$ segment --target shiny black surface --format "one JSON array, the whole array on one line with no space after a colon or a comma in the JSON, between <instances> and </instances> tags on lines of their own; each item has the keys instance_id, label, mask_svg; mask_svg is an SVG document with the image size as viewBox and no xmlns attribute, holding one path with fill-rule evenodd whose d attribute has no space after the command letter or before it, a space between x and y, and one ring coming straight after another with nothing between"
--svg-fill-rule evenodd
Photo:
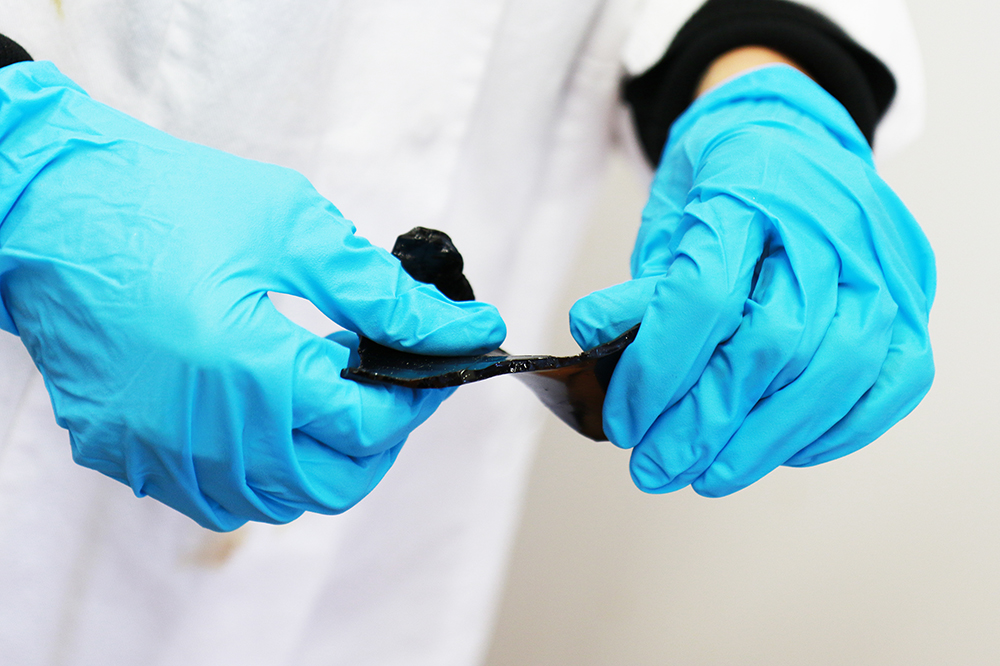
<instances>
[{"instance_id":1,"label":"shiny black surface","mask_svg":"<svg viewBox=\"0 0 1000 666\"><path fill-rule=\"evenodd\" d=\"M364 339L359 347L360 363L341 372L343 377L357 380L385 383L412 388L443 388L457 386L501 375L537 372L590 364L602 370L598 375L598 384L606 389L615 364L622 351L633 341L639 327L635 326L616 339L575 356L561 357L544 355L532 356L511 355L499 349L484 355L451 357L419 355L392 349Z\"/></svg>"},{"instance_id":2,"label":"shiny black surface","mask_svg":"<svg viewBox=\"0 0 1000 666\"><path fill-rule=\"evenodd\" d=\"M578 432L594 440L605 441L602 413L605 394L613 372L623 351L634 340L639 328L638 324L613 340L578 355L568 357L511 355L500 348L484 355L451 357L419 355L392 349L365 338L361 339L358 351L359 363L341 371L342 377L361 382L390 384L416 389L431 389L453 387L502 375L513 375L526 384L553 413ZM433 284L445 295L457 301L474 299L472 288L462 273L464 261L449 237L440 231L418 227L397 238L393 251L407 272L418 281Z\"/></svg>"}]
</instances>

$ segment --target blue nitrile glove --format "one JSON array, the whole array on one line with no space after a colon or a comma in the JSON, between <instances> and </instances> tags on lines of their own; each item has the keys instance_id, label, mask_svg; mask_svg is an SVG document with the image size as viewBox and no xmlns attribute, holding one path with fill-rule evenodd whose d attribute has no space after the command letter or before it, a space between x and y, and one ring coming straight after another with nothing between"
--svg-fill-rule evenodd
<instances>
[{"instance_id":1,"label":"blue nitrile glove","mask_svg":"<svg viewBox=\"0 0 1000 666\"><path fill-rule=\"evenodd\" d=\"M180 141L94 101L49 63L24 63L0 69L0 309L1 326L20 335L45 379L58 422L70 432L74 460L130 485L137 495L148 494L213 529L230 530L249 520L285 523L308 511L336 514L364 497L383 477L410 431L428 417L448 393L359 384L340 377L357 336L315 337L280 315L267 296L268 290L303 296L344 327L392 347L433 354L478 353L498 347L506 330L495 308L476 302L454 303L406 275L395 258L354 235L354 227L298 173Z\"/></svg>"},{"instance_id":2,"label":"blue nitrile glove","mask_svg":"<svg viewBox=\"0 0 1000 666\"><path fill-rule=\"evenodd\" d=\"M780 465L808 466L841 457L869 443L913 409L930 387L934 371L926 324L936 282L932 252L916 221L875 171L869 147L844 107L806 76L784 65L748 72L696 100L674 124L645 209L632 260L632 280L581 299L570 312L573 335L584 349L605 342L641 320L639 334L614 371L603 410L605 432L616 445L632 449L630 468L635 485L648 492L669 492L691 484L700 495L723 496L750 485Z\"/></svg>"}]
</instances>

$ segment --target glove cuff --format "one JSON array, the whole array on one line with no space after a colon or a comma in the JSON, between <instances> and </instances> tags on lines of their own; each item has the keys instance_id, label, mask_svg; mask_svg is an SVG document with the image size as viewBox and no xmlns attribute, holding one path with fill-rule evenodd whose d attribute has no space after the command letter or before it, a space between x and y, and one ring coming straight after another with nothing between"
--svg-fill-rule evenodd
<instances>
[{"instance_id":1,"label":"glove cuff","mask_svg":"<svg viewBox=\"0 0 1000 666\"><path fill-rule=\"evenodd\" d=\"M800 64L812 78L846 108L870 145L873 140L875 129L895 95L896 85L893 76L883 63L853 40L836 25L816 11L785 0L709 0L683 26L660 61L646 72L625 83L623 94L630 107L645 155L655 169L673 123L692 102L697 85L708 66L716 57L741 46L757 45L774 49Z\"/></svg>"},{"instance_id":2,"label":"glove cuff","mask_svg":"<svg viewBox=\"0 0 1000 666\"><path fill-rule=\"evenodd\" d=\"M31 61L33 60L23 47L4 35L0 34L0 67L20 62Z\"/></svg>"}]
</instances>

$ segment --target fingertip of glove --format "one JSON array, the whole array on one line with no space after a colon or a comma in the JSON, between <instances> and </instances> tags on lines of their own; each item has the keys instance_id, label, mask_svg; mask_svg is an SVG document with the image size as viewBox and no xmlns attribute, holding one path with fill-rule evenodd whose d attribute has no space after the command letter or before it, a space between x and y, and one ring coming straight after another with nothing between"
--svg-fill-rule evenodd
<instances>
[{"instance_id":1,"label":"fingertip of glove","mask_svg":"<svg viewBox=\"0 0 1000 666\"><path fill-rule=\"evenodd\" d=\"M692 489L700 496L708 498L721 498L734 493L741 488L721 488L717 485L706 482L703 476L691 483Z\"/></svg>"},{"instance_id":2,"label":"fingertip of glove","mask_svg":"<svg viewBox=\"0 0 1000 666\"><path fill-rule=\"evenodd\" d=\"M581 349L588 350L613 339L618 334L609 310L609 299L601 292L596 292L578 300L571 308L569 313L570 333Z\"/></svg>"},{"instance_id":3,"label":"fingertip of glove","mask_svg":"<svg viewBox=\"0 0 1000 666\"><path fill-rule=\"evenodd\" d=\"M569 312L569 323L571 335L582 350L588 350L598 345L597 339L597 330L592 319L588 297L584 297L573 305Z\"/></svg>"},{"instance_id":4,"label":"fingertip of glove","mask_svg":"<svg viewBox=\"0 0 1000 666\"><path fill-rule=\"evenodd\" d=\"M720 498L731 495L755 483L765 475L758 470L757 472L719 460L717 460L696 478L691 481L692 488L698 495L709 498Z\"/></svg>"},{"instance_id":5,"label":"fingertip of glove","mask_svg":"<svg viewBox=\"0 0 1000 666\"><path fill-rule=\"evenodd\" d=\"M664 494L680 489L674 486L673 480L669 474L652 458L638 451L634 450L629 464L630 474L634 484L639 490L649 494Z\"/></svg>"},{"instance_id":6,"label":"fingertip of glove","mask_svg":"<svg viewBox=\"0 0 1000 666\"><path fill-rule=\"evenodd\" d=\"M490 351L499 347L506 340L507 331L506 324L497 309L492 305L475 301L478 308L476 320L480 330L475 332L475 337L483 339L479 351Z\"/></svg>"},{"instance_id":7,"label":"fingertip of glove","mask_svg":"<svg viewBox=\"0 0 1000 666\"><path fill-rule=\"evenodd\" d=\"M643 316L653 297L658 277L635 279L594 292L578 300L571 308L569 314L571 334L582 349L590 349L601 344L611 341L642 320Z\"/></svg>"},{"instance_id":8,"label":"fingertip of glove","mask_svg":"<svg viewBox=\"0 0 1000 666\"><path fill-rule=\"evenodd\" d=\"M495 306L483 302L471 301L457 303L449 301L449 305L461 311L456 313L454 309L442 314L451 319L444 321L429 334L407 346L411 350L417 353L452 355L469 355L489 352L500 347L507 335L506 325Z\"/></svg>"}]
</instances>

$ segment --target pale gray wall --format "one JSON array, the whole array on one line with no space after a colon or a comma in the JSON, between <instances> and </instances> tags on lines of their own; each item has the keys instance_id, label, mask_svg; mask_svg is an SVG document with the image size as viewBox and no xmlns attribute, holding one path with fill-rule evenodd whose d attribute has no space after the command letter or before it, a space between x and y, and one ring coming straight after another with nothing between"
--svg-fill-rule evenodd
<instances>
[{"instance_id":1,"label":"pale gray wall","mask_svg":"<svg viewBox=\"0 0 1000 666\"><path fill-rule=\"evenodd\" d=\"M839 461L808 470L782 469L752 488L720 500L703 499L689 490L666 496L645 496L632 486L627 473L628 453L575 436L559 423L550 422L534 470L489 664L589 665L699 664L838 665L1000 664L1000 362L997 339L1000 308L1000 223L997 213L1000 87L999 8L988 1L910 0L927 68L929 96L928 128L919 142L883 166L883 172L924 226L938 254L939 288L931 322L938 373L931 393L912 415L867 449ZM586 258L565 297L564 310L580 295L627 278L626 261L643 195L619 161L611 169ZM562 350L574 349L564 326L558 333Z\"/></svg>"}]
</instances>

